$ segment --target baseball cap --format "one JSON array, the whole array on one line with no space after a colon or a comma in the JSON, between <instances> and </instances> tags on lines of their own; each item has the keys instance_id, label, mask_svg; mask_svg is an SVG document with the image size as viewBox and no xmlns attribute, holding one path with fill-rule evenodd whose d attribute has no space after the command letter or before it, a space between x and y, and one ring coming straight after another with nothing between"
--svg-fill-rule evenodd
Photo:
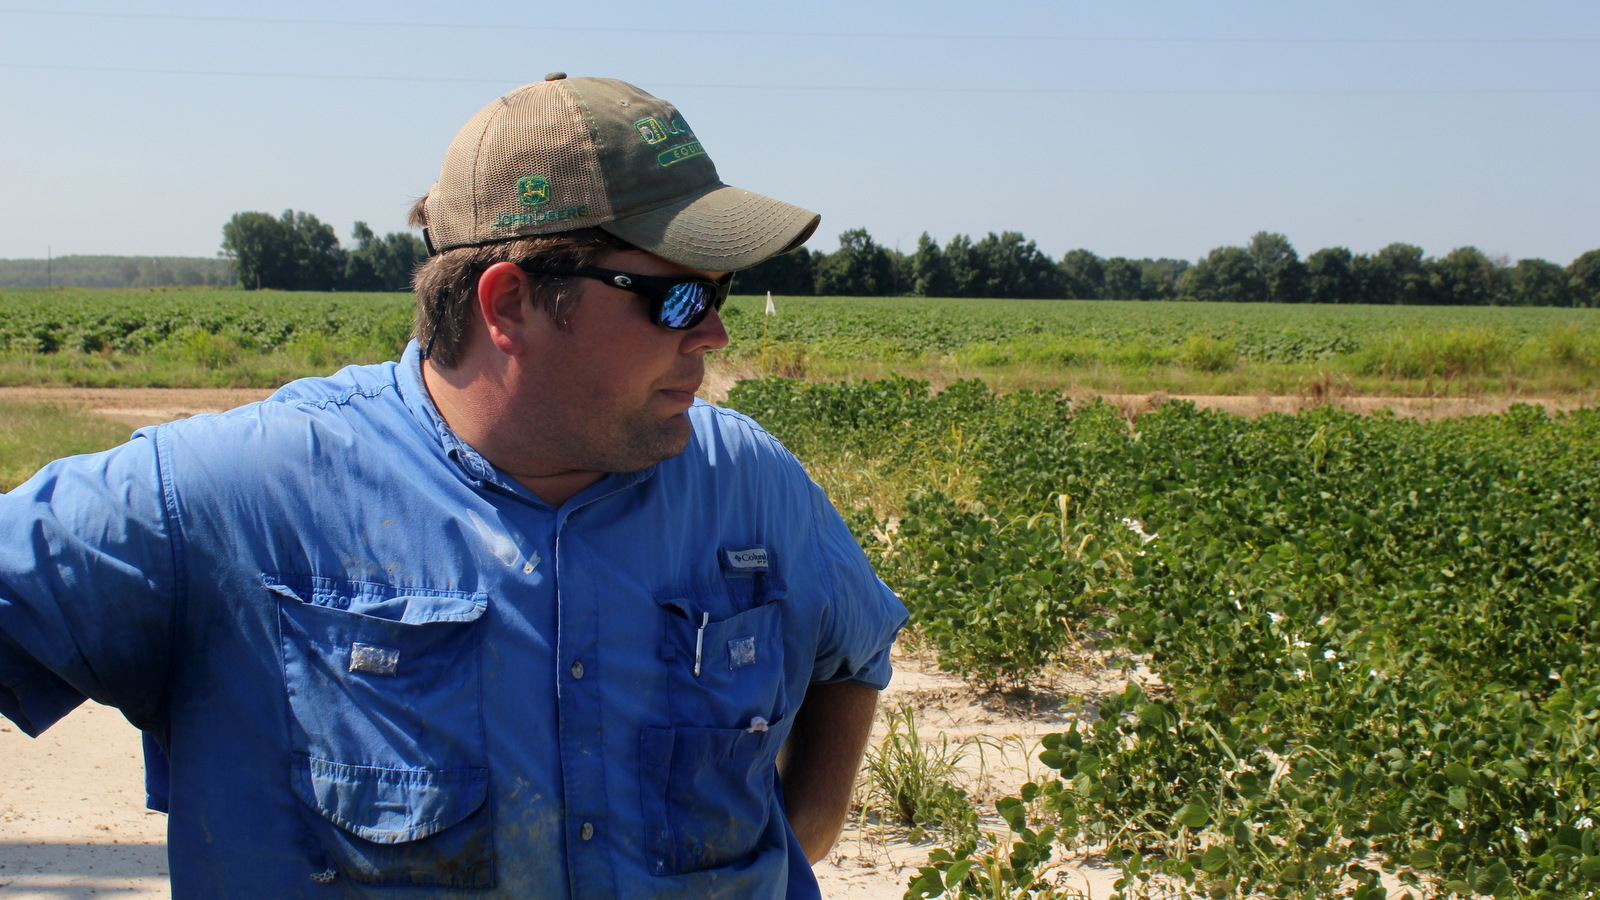
<instances>
[{"instance_id":1,"label":"baseball cap","mask_svg":"<svg viewBox=\"0 0 1600 900\"><path fill-rule=\"evenodd\" d=\"M425 199L428 226L423 233L431 252L596 226L641 249L686 267L717 271L742 270L799 247L815 230L821 218L814 212L723 183L704 148L675 107L624 81L602 78L569 78L555 71L543 81L525 85L488 104L464 126L450 145L438 180Z\"/></svg>"}]
</instances>

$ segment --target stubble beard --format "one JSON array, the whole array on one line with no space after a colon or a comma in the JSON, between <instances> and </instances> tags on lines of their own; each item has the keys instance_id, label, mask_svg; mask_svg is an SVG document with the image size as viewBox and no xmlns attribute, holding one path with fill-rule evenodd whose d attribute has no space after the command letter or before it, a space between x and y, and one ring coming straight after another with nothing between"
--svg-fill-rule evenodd
<instances>
[{"instance_id":1,"label":"stubble beard","mask_svg":"<svg viewBox=\"0 0 1600 900\"><path fill-rule=\"evenodd\" d=\"M693 429L685 412L662 421L644 409L640 411L618 423L595 446L570 448L576 463L571 467L600 472L626 473L639 471L679 455L687 446L692 437Z\"/></svg>"}]
</instances>

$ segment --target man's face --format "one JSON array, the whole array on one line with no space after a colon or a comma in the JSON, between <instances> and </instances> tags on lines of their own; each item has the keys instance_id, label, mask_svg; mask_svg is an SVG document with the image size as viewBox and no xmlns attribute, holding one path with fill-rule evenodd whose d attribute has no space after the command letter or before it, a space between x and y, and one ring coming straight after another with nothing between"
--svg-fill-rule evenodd
<instances>
[{"instance_id":1,"label":"man's face","mask_svg":"<svg viewBox=\"0 0 1600 900\"><path fill-rule=\"evenodd\" d=\"M650 319L648 299L593 279L575 279L582 293L565 329L557 328L542 309L530 310L530 352L520 393L529 437L549 458L540 462L560 468L602 472L633 472L679 454L690 439L691 427L686 414L704 377L704 352L726 346L729 337L716 311L710 311L701 323L688 331L665 330ZM612 252L594 263L599 267L646 275L718 278L722 273L692 270L639 250Z\"/></svg>"}]
</instances>

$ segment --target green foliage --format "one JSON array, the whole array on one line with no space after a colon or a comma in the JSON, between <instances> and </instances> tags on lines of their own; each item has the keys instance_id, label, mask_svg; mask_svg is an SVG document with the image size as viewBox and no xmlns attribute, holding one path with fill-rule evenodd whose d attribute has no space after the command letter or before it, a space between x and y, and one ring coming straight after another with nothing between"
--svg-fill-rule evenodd
<instances>
[{"instance_id":1,"label":"green foliage","mask_svg":"<svg viewBox=\"0 0 1600 900\"><path fill-rule=\"evenodd\" d=\"M813 271L813 255L808 248L802 247L797 250L774 257L750 269L740 271L736 276L735 285L740 292L755 295L762 295L769 291L780 296L808 296L815 293L815 281Z\"/></svg>"},{"instance_id":2,"label":"green foliage","mask_svg":"<svg viewBox=\"0 0 1600 900\"><path fill-rule=\"evenodd\" d=\"M332 227L310 213L286 210L277 219L264 212L237 212L223 227L222 255L236 266L239 285L245 289L389 291L408 290L412 268L427 256L422 241L408 233L392 233L378 239L364 222L355 222L353 238L357 246L353 252L343 249Z\"/></svg>"},{"instance_id":3,"label":"green foliage","mask_svg":"<svg viewBox=\"0 0 1600 900\"><path fill-rule=\"evenodd\" d=\"M1353 256L1349 249L1342 247L1320 249L1305 259L1307 300L1313 303L1353 303L1362 301L1360 285L1352 268Z\"/></svg>"},{"instance_id":4,"label":"green foliage","mask_svg":"<svg viewBox=\"0 0 1600 900\"><path fill-rule=\"evenodd\" d=\"M1306 299L1307 266L1298 259L1298 254L1284 235L1262 231L1255 234L1247 248L1247 252L1265 284L1267 298L1272 302L1285 303L1299 303Z\"/></svg>"},{"instance_id":5,"label":"green foliage","mask_svg":"<svg viewBox=\"0 0 1600 900\"><path fill-rule=\"evenodd\" d=\"M875 243L865 229L851 229L839 235L840 248L832 254L813 254L816 293L821 295L876 296L901 293L895 282L895 266L889 252Z\"/></svg>"},{"instance_id":6,"label":"green foliage","mask_svg":"<svg viewBox=\"0 0 1600 900\"><path fill-rule=\"evenodd\" d=\"M1591 308L1600 307L1600 249L1586 252L1573 261L1566 269L1568 280L1567 284L1572 305Z\"/></svg>"},{"instance_id":7,"label":"green foliage","mask_svg":"<svg viewBox=\"0 0 1600 900\"><path fill-rule=\"evenodd\" d=\"M1183 295L1202 302L1266 302L1271 299L1269 285L1256 261L1244 247L1222 247L1215 249L1185 272L1179 288Z\"/></svg>"},{"instance_id":8,"label":"green foliage","mask_svg":"<svg viewBox=\"0 0 1600 900\"><path fill-rule=\"evenodd\" d=\"M978 371L1027 384L1090 383L1112 391L1206 387L1204 392L1293 391L1297 382L1328 371L1366 379L1359 389L1403 393L1430 390L1423 380L1466 377L1461 389L1563 393L1593 387L1600 378L1594 363L1600 313L1582 309L1434 308L1152 302L995 300L785 296L777 298L778 316L764 316L765 297L732 297L723 314L733 343L718 355L765 372L801 377L868 367L944 370L956 378ZM224 290L100 291L0 291L0 382L129 385L229 384L275 386L287 378L322 372L315 367L396 358L410 332L415 301L403 294L241 292ZM183 369L169 339L194 327L230 340L241 351L236 365L214 369Z\"/></svg>"},{"instance_id":9,"label":"green foliage","mask_svg":"<svg viewBox=\"0 0 1600 900\"><path fill-rule=\"evenodd\" d=\"M1513 349L1503 335L1487 329L1449 329L1443 331L1395 334L1365 347L1359 357L1360 373L1407 379L1436 378L1449 379L1472 375L1494 375L1502 371L1512 360Z\"/></svg>"},{"instance_id":10,"label":"green foliage","mask_svg":"<svg viewBox=\"0 0 1600 900\"><path fill-rule=\"evenodd\" d=\"M1600 861L1594 821L1600 801L1600 639L1600 410L1552 416L1536 406L1516 406L1503 415L1426 423L1326 409L1247 420L1173 401L1131 423L1102 403L1073 407L1045 394L995 396L968 382L949 401L902 382L894 387L789 385L796 414L773 404L767 427L807 449L823 447L822 428L858 457L910 458L903 445L959 432L961 464L976 478L968 495L909 487L897 533L886 516L853 517L885 577L947 665L981 686L1021 682L1090 632L1101 648L1142 658L1165 690L1148 694L1137 685L1098 700L1097 714L1048 739L1042 762L1054 772L1005 806L1054 827L1049 841L1016 833L1011 884L1036 883L1051 846L1103 845L1123 869L1125 897L1160 881L1192 895L1380 898L1379 871L1432 892L1559 899L1592 892ZM912 896L985 896L969 877L1001 853L979 842L931 860L914 881ZM949 460L955 441L933 442L928 459ZM825 426L810 422L826 397Z\"/></svg>"},{"instance_id":11,"label":"green foliage","mask_svg":"<svg viewBox=\"0 0 1600 900\"><path fill-rule=\"evenodd\" d=\"M1369 347L1393 345L1397 334L1413 341L1438 341L1455 333L1486 334L1512 352L1531 341L1543 340L1552 329L1570 327L1585 335L1600 334L1600 317L1588 310L1475 308L1440 309L1359 305L1205 304L1180 302L1054 301L831 297L778 297L778 316L763 317L764 297L733 297L727 308L741 311L724 319L732 338L730 354L758 354L766 326L769 340L807 345L814 355L846 359L936 359L948 355L977 364L991 358L1071 365L1116 364L1129 347L1141 345L1155 352L1155 362L1172 362L1192 335L1207 335L1231 345L1240 363L1298 364L1349 358Z\"/></svg>"},{"instance_id":12,"label":"green foliage","mask_svg":"<svg viewBox=\"0 0 1600 900\"><path fill-rule=\"evenodd\" d=\"M115 292L63 290L0 293L6 315L0 317L0 359L18 362L0 373L0 379L13 383L174 386L225 385L274 387L295 376L324 373L336 365L397 359L410 333L415 300L400 294L310 294L228 291Z\"/></svg>"},{"instance_id":13,"label":"green foliage","mask_svg":"<svg viewBox=\"0 0 1600 900\"><path fill-rule=\"evenodd\" d=\"M339 286L345 267L345 255L332 228L310 213L285 210L279 219L262 212L237 212L223 228L222 253L236 264L240 284L248 289L331 290Z\"/></svg>"},{"instance_id":14,"label":"green foliage","mask_svg":"<svg viewBox=\"0 0 1600 900\"><path fill-rule=\"evenodd\" d=\"M1197 370L1216 373L1233 369L1238 364L1238 357L1231 342L1220 340L1205 334L1197 334L1186 338L1180 350L1180 357L1185 364Z\"/></svg>"},{"instance_id":15,"label":"green foliage","mask_svg":"<svg viewBox=\"0 0 1600 900\"><path fill-rule=\"evenodd\" d=\"M359 221L354 224L352 236L356 246L346 254L346 266L340 286L343 290L364 291L404 292L410 290L413 270L428 257L424 241L408 233L392 233L378 238L365 223Z\"/></svg>"}]
</instances>

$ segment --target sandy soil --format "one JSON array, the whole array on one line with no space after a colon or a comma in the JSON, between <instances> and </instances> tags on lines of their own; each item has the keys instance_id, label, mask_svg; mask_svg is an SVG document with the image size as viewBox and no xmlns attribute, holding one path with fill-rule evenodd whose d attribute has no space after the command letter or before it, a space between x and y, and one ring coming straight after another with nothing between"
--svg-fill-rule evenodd
<instances>
[{"instance_id":1,"label":"sandy soil","mask_svg":"<svg viewBox=\"0 0 1600 900\"><path fill-rule=\"evenodd\" d=\"M1152 394L1106 394L1102 397L1133 415L1151 411L1170 400L1186 400L1199 406L1251 417L1274 412L1291 413L1324 404L1363 413L1389 408L1399 417L1429 420L1461 416L1502 413L1514 403L1542 404L1548 410L1570 410L1583 404L1569 399L1500 396L1477 398L1396 398L1392 397L1288 395L1170 395L1160 392ZM35 401L77 405L136 428L206 412L218 412L268 397L272 390L240 388L218 389L23 387L0 387L0 401ZM724 400L737 379L731 371L713 367L708 370L700 396L714 403Z\"/></svg>"},{"instance_id":2,"label":"sandy soil","mask_svg":"<svg viewBox=\"0 0 1600 900\"><path fill-rule=\"evenodd\" d=\"M20 387L0 387L0 401L32 401L81 406L112 420L137 428L207 412L219 412L269 397L273 391L265 389L222 389L200 388L167 389L147 388L85 388L24 386Z\"/></svg>"}]
</instances>

